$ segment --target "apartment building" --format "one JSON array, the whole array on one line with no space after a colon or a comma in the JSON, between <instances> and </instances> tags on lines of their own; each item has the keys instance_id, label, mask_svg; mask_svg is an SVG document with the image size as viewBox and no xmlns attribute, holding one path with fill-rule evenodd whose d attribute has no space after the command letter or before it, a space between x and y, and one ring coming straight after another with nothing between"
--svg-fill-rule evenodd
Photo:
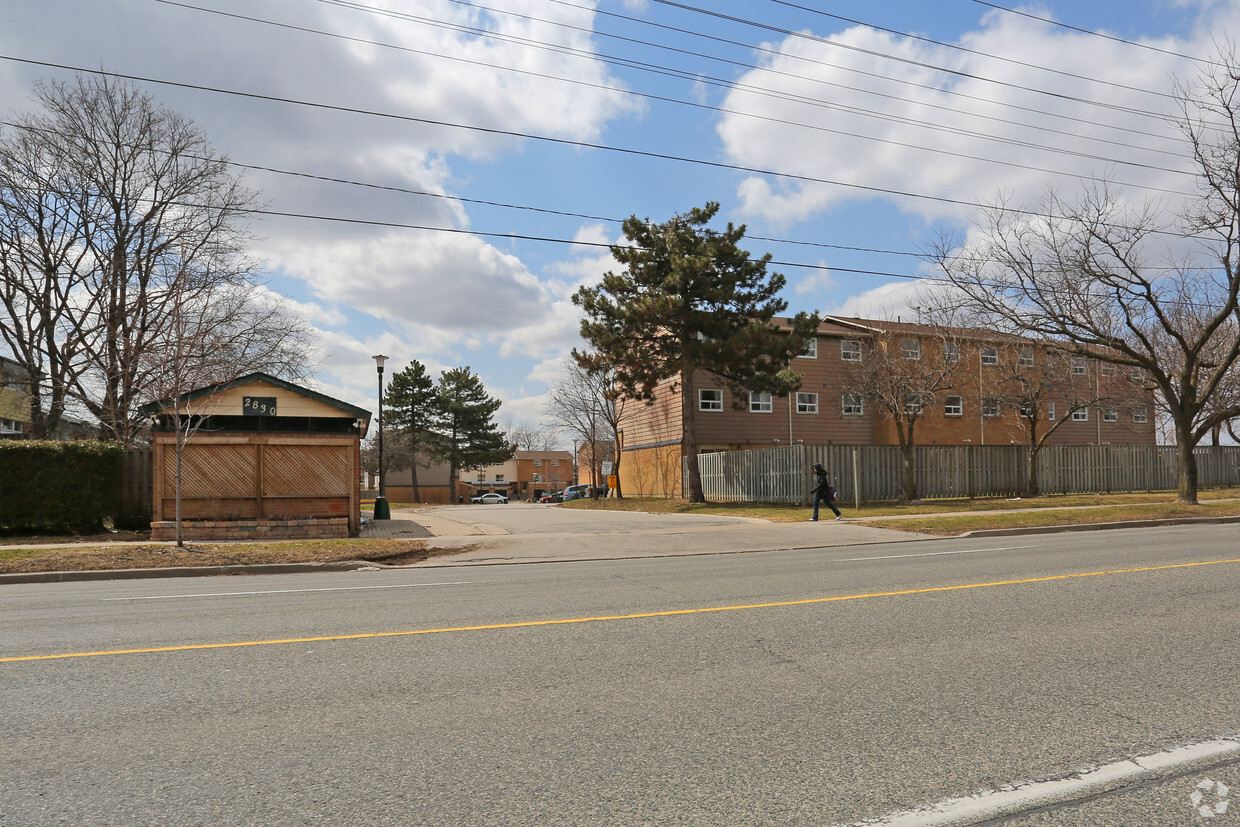
<instances>
[{"instance_id":1,"label":"apartment building","mask_svg":"<svg viewBox=\"0 0 1240 827\"><path fill-rule=\"evenodd\" d=\"M1036 407L1039 434L1066 416L1049 440L1051 444L1155 444L1153 397L1137 376L1098 360L1054 355L1036 342L980 330L939 328L912 323L830 317L823 319L814 339L789 367L803 377L800 389L789 397L753 392L737 398L718 378L702 371L689 378L699 452L744 450L792 445L898 445L896 420L860 391L859 369L869 360L891 358L893 368L915 376L936 364L951 377L938 392L905 401L917 407L915 445L1003 445L1026 442L1028 420L1021 408ZM682 402L678 376L659 385L653 405L629 404L623 421L621 477L625 490L632 493L678 494L681 488ZM1026 400L1013 392L1014 385L1033 386ZM1029 378L1041 370L1046 381L1030 383ZM790 319L775 319L777 326L788 327ZM1047 359L1059 360L1050 371Z\"/></svg>"}]
</instances>

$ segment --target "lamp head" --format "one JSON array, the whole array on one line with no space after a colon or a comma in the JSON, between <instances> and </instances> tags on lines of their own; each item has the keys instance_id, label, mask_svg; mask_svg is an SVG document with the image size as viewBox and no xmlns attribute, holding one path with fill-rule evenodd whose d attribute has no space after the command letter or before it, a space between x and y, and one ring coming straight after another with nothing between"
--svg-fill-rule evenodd
<instances>
[{"instance_id":1,"label":"lamp head","mask_svg":"<svg viewBox=\"0 0 1240 827\"><path fill-rule=\"evenodd\" d=\"M372 357L375 361L377 366L377 371L381 374L384 369L384 364L388 357L384 355L376 355Z\"/></svg>"}]
</instances>

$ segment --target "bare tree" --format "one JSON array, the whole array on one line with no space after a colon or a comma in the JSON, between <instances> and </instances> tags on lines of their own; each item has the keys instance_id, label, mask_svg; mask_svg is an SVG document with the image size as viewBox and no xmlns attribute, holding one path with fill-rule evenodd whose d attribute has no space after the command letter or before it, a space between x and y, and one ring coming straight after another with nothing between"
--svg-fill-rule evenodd
<instances>
[{"instance_id":1,"label":"bare tree","mask_svg":"<svg viewBox=\"0 0 1240 827\"><path fill-rule=\"evenodd\" d=\"M954 349L955 340L948 329L926 324L913 329L894 324L888 327L874 327L868 335L859 339L860 358L846 362L846 378L843 385L845 405L853 405L858 412L864 404L872 405L880 417L890 422L903 456L903 474L902 499L909 502L920 499L916 484L916 426L923 416L926 405L933 405L940 394L953 389L959 372L958 346Z\"/></svg>"},{"instance_id":2,"label":"bare tree","mask_svg":"<svg viewBox=\"0 0 1240 827\"><path fill-rule=\"evenodd\" d=\"M185 118L162 107L132 85L105 77L80 75L69 81L37 84L34 96L42 111L18 117L0 142L0 263L5 275L4 304L0 325L4 341L40 384L39 413L46 423L58 417L66 398L74 397L101 422L104 435L130 443L142 428L135 406L150 395L154 349L166 347L177 305L193 294L214 295L219 288L255 285L255 263L247 257L242 219L252 211L255 196L230 174L226 158L215 153L201 131ZM227 347L240 346L232 331Z\"/></svg>"},{"instance_id":3,"label":"bare tree","mask_svg":"<svg viewBox=\"0 0 1240 827\"><path fill-rule=\"evenodd\" d=\"M944 239L930 255L976 307L1031 334L1056 339L1083 354L1140 370L1160 395L1175 434L1179 457L1179 501L1197 503L1198 483L1194 446L1217 426L1240 415L1240 394L1236 394L1236 362L1240 352L1240 59L1228 48L1207 65L1194 88L1179 84L1180 124L1197 173L1199 194L1173 210L1152 203L1129 209L1122 193L1105 183L1096 183L1074 201L1052 191L1026 210L1012 212L999 203L985 214L982 237L961 247Z\"/></svg>"},{"instance_id":4,"label":"bare tree","mask_svg":"<svg viewBox=\"0 0 1240 827\"><path fill-rule=\"evenodd\" d=\"M175 432L174 453L176 544L183 547L182 490L185 449L195 434L218 412L219 396L210 393L200 394L193 392L225 384L255 371L297 376L303 366L308 344L307 328L301 321L285 312L281 304L251 285L222 283L203 288L180 284L177 300L169 303L161 341L147 353L142 370L149 378L143 390L156 398L141 410L162 410L163 423Z\"/></svg>"},{"instance_id":5,"label":"bare tree","mask_svg":"<svg viewBox=\"0 0 1240 827\"><path fill-rule=\"evenodd\" d=\"M559 448L559 437L554 428L544 423L525 420L508 422L501 426L501 430L505 433L507 439L516 445L517 450L534 451L553 451Z\"/></svg>"},{"instance_id":6,"label":"bare tree","mask_svg":"<svg viewBox=\"0 0 1240 827\"><path fill-rule=\"evenodd\" d=\"M559 423L583 444L590 446L589 454L594 480L599 478L603 452L598 449L603 443L611 443L612 474L619 477L621 458L619 434L627 400L616 387L614 369L596 354L580 354L575 350L573 355L563 360L563 373L560 382L548 393L546 415ZM621 500L624 494L618 484L614 495Z\"/></svg>"}]
</instances>

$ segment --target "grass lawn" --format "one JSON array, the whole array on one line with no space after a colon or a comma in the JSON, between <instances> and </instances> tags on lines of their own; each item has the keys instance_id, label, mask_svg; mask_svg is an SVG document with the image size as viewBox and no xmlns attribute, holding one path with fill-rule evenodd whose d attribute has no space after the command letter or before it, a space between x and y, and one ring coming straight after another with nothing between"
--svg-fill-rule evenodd
<instances>
[{"instance_id":1,"label":"grass lawn","mask_svg":"<svg viewBox=\"0 0 1240 827\"><path fill-rule=\"evenodd\" d=\"M1185 506L1174 503L1174 495L1166 492L1099 495L1058 495L1027 499L958 499L930 500L908 505L883 502L865 503L858 510L842 500L838 503L846 518L879 527L946 535L954 535L973 530L1192 517L1240 516L1240 488L1201 491L1198 506ZM805 520L809 509L804 506L744 503L714 503L692 504L682 499L628 498L623 500L573 501L560 507L639 511L660 513L710 514L764 519L774 522L799 522ZM1010 514L992 513L1014 509L1036 509L1032 513ZM948 516L959 512L971 512L963 516Z\"/></svg>"}]
</instances>

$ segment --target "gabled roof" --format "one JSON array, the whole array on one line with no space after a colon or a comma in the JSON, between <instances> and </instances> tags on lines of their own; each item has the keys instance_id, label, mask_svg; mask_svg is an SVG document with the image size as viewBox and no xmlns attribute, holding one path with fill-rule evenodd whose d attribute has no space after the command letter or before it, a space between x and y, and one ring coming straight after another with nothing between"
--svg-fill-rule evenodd
<instances>
[{"instance_id":1,"label":"gabled roof","mask_svg":"<svg viewBox=\"0 0 1240 827\"><path fill-rule=\"evenodd\" d=\"M369 421L372 412L262 372L254 372L230 381L208 386L181 394L175 401L178 405L225 391L230 389L260 382L269 384L337 409L353 418ZM168 398L143 405L138 410L139 414L150 415L173 405L174 399Z\"/></svg>"}]
</instances>

